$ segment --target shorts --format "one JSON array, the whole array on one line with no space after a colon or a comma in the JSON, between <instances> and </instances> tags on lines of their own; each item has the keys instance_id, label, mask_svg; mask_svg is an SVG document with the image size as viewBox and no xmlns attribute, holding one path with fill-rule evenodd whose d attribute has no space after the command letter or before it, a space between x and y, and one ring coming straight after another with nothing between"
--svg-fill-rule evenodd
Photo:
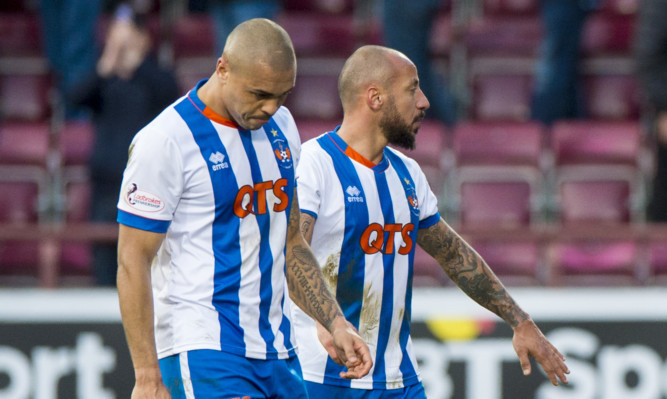
<instances>
[{"instance_id":1,"label":"shorts","mask_svg":"<svg viewBox=\"0 0 667 399\"><path fill-rule=\"evenodd\" d=\"M308 399L300 365L297 358L264 360L248 358L216 350L193 350L164 358L159 361L163 381L167 387L173 399L252 399L271 398Z\"/></svg>"},{"instance_id":2,"label":"shorts","mask_svg":"<svg viewBox=\"0 0 667 399\"><path fill-rule=\"evenodd\" d=\"M393 389L378 389L370 390L353 388L315 383L309 381L305 381L309 396L314 399L339 399L343 398L348 399L426 399L424 388L421 382L403 388Z\"/></svg>"}]
</instances>

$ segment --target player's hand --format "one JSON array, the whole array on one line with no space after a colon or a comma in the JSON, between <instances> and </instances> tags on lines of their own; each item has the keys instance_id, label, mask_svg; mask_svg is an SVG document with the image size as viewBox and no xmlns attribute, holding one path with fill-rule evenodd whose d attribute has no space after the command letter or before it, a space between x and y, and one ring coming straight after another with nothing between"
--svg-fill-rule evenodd
<instances>
[{"instance_id":1,"label":"player's hand","mask_svg":"<svg viewBox=\"0 0 667 399\"><path fill-rule=\"evenodd\" d=\"M331 358L338 363L345 366L347 370L340 373L340 378L351 379L361 378L368 374L373 364L368 347L359 335L354 327L341 317L335 320L331 332L332 345L336 355ZM327 349L330 355L332 353Z\"/></svg>"},{"instance_id":2,"label":"player's hand","mask_svg":"<svg viewBox=\"0 0 667 399\"><path fill-rule=\"evenodd\" d=\"M527 319L514 328L513 345L516 352L519 358L522 370L524 375L529 375L531 372L531 364L528 356L534 357L541 366L554 386L558 386L558 380L566 384L568 383L566 375L571 373L565 363L565 358L547 339L536 325L531 319Z\"/></svg>"},{"instance_id":3,"label":"player's hand","mask_svg":"<svg viewBox=\"0 0 667 399\"><path fill-rule=\"evenodd\" d=\"M334 362L340 365L345 365L340 359L334 345L333 338L330 332L323 326L319 322L315 322L317 327L317 335L320 342L331 358Z\"/></svg>"},{"instance_id":4,"label":"player's hand","mask_svg":"<svg viewBox=\"0 0 667 399\"><path fill-rule=\"evenodd\" d=\"M131 399L171 399L171 396L164 384L163 384L159 370L149 369L135 369L136 382L132 392Z\"/></svg>"}]
</instances>

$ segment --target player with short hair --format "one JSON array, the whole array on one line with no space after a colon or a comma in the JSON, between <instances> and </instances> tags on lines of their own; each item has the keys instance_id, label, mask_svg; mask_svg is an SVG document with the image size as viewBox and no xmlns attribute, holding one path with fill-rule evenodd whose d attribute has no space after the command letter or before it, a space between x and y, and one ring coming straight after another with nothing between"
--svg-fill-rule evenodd
<instances>
[{"instance_id":1,"label":"player with short hair","mask_svg":"<svg viewBox=\"0 0 667 399\"><path fill-rule=\"evenodd\" d=\"M345 63L339 78L339 90L344 112L342 124L338 128L304 144L298 169L302 231L323 268L323 274L346 316L369 346L374 362L371 372L360 380L346 380L338 377L341 367L336 364L337 354L332 350L330 334L299 309L293 309L294 326L304 375L311 398L425 398L410 337L410 327L414 250L417 243L438 261L451 279L470 297L499 316L514 329L514 344L525 375L530 373L529 355L534 356L544 369L552 383L567 382L565 374L569 373L562 355L547 340L528 315L514 302L501 283L479 255L445 223L439 214L435 195L431 192L425 176L415 161L386 145L391 144L411 149L429 103L420 88L416 67L406 56L397 51L382 46L364 46L352 54Z\"/></svg>"},{"instance_id":2,"label":"player with short hair","mask_svg":"<svg viewBox=\"0 0 667 399\"><path fill-rule=\"evenodd\" d=\"M346 321L337 303L326 287L316 261L299 230L299 215L295 176L300 150L299 135L291 114L282 105L295 83L296 60L291 40L283 28L266 19L253 19L239 25L230 35L213 74L170 106L136 135L132 143L118 206L119 238L118 291L123 322L135 370L136 381L132 398L264 398L307 398L295 349L292 330L284 306L287 290L292 300L331 331L341 362L347 369L340 374L345 378L361 378L372 367L367 347Z\"/></svg>"}]
</instances>

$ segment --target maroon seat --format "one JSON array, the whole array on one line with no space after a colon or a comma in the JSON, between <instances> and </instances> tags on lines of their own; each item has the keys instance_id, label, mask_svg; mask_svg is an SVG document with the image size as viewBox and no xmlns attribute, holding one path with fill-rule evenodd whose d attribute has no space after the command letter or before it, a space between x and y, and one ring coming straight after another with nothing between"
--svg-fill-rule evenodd
<instances>
[{"instance_id":1,"label":"maroon seat","mask_svg":"<svg viewBox=\"0 0 667 399\"><path fill-rule=\"evenodd\" d=\"M605 120L638 120L640 113L640 95L638 85L636 79L633 75L625 74L598 74L586 76L584 80L588 114L592 119Z\"/></svg>"},{"instance_id":2,"label":"maroon seat","mask_svg":"<svg viewBox=\"0 0 667 399\"><path fill-rule=\"evenodd\" d=\"M648 248L649 282L656 285L663 285L667 280L667 241L655 240L649 243Z\"/></svg>"},{"instance_id":3,"label":"maroon seat","mask_svg":"<svg viewBox=\"0 0 667 399\"><path fill-rule=\"evenodd\" d=\"M280 14L277 18L277 22L289 33L293 43L297 57L312 56L332 56L347 57L353 52L361 38L357 37L353 16L346 14L333 14L314 12L300 12L294 11Z\"/></svg>"},{"instance_id":4,"label":"maroon seat","mask_svg":"<svg viewBox=\"0 0 667 399\"><path fill-rule=\"evenodd\" d=\"M92 243L83 243L65 242L61 244L60 263L60 267L62 276L85 276L90 277L92 274ZM66 221L69 223L76 222L80 223L89 221L91 214L91 186L89 182L70 183L66 189Z\"/></svg>"},{"instance_id":5,"label":"maroon seat","mask_svg":"<svg viewBox=\"0 0 667 399\"><path fill-rule=\"evenodd\" d=\"M354 8L354 0L283 0L283 9L288 12L304 11L330 13L351 13Z\"/></svg>"},{"instance_id":6,"label":"maroon seat","mask_svg":"<svg viewBox=\"0 0 667 399\"><path fill-rule=\"evenodd\" d=\"M38 216L40 188L38 182L20 181L13 182L0 181L0 223L8 223L18 226L22 226L38 223ZM36 241L5 240L0 242L0 276L35 276L39 258L39 247Z\"/></svg>"},{"instance_id":7,"label":"maroon seat","mask_svg":"<svg viewBox=\"0 0 667 399\"><path fill-rule=\"evenodd\" d=\"M45 74L11 74L7 75L0 75L0 117L5 120L37 121L46 120L49 112L49 91L51 88L51 84L49 76Z\"/></svg>"},{"instance_id":8,"label":"maroon seat","mask_svg":"<svg viewBox=\"0 0 667 399\"><path fill-rule=\"evenodd\" d=\"M542 35L542 27L540 18L536 15L492 15L474 20L466 30L464 36L464 42L468 51L471 56L487 55L492 54L506 56L536 56Z\"/></svg>"},{"instance_id":9,"label":"maroon seat","mask_svg":"<svg viewBox=\"0 0 667 399\"><path fill-rule=\"evenodd\" d=\"M172 42L175 60L186 57L210 57L213 64L209 67L210 71L214 66L214 58L220 55L215 53L215 36L213 22L210 15L202 13L192 13L180 18L175 22L172 37Z\"/></svg>"},{"instance_id":10,"label":"maroon seat","mask_svg":"<svg viewBox=\"0 0 667 399\"><path fill-rule=\"evenodd\" d=\"M463 182L461 189L460 221L462 226L479 228L488 227L515 227L528 226L531 219L531 187L526 182Z\"/></svg>"},{"instance_id":11,"label":"maroon seat","mask_svg":"<svg viewBox=\"0 0 667 399\"><path fill-rule=\"evenodd\" d=\"M526 121L530 116L530 108L532 84L532 74L480 74L473 77L473 89L472 110L473 118L478 121L503 120Z\"/></svg>"},{"instance_id":12,"label":"maroon seat","mask_svg":"<svg viewBox=\"0 0 667 399\"><path fill-rule=\"evenodd\" d=\"M342 120L342 107L338 93L337 83L339 78L335 74L323 75L319 75L299 74L297 78L296 84L293 90L287 98L285 104L296 119L338 119Z\"/></svg>"},{"instance_id":13,"label":"maroon seat","mask_svg":"<svg viewBox=\"0 0 667 399\"><path fill-rule=\"evenodd\" d=\"M526 165L538 167L542 153L543 127L539 123L495 122L470 122L459 124L454 130L454 150L458 167L493 165L497 166Z\"/></svg>"},{"instance_id":14,"label":"maroon seat","mask_svg":"<svg viewBox=\"0 0 667 399\"><path fill-rule=\"evenodd\" d=\"M38 18L35 13L15 12L2 12L0 15L0 54L7 56L39 56L42 51L41 36Z\"/></svg>"},{"instance_id":15,"label":"maroon seat","mask_svg":"<svg viewBox=\"0 0 667 399\"><path fill-rule=\"evenodd\" d=\"M628 182L620 180L604 181L593 181L580 180L578 181L565 181L560 184L560 220L563 224L580 223L594 223L599 222L628 223L630 219L630 186Z\"/></svg>"},{"instance_id":16,"label":"maroon seat","mask_svg":"<svg viewBox=\"0 0 667 399\"><path fill-rule=\"evenodd\" d=\"M551 130L552 144L556 165L616 164L625 165L636 165L640 147L640 125L636 122L586 121L565 121L555 123Z\"/></svg>"},{"instance_id":17,"label":"maroon seat","mask_svg":"<svg viewBox=\"0 0 667 399\"><path fill-rule=\"evenodd\" d=\"M63 159L64 165L86 165L89 161L95 137L94 127L90 121L80 120L78 121L69 121L65 123L63 129L60 133L60 149Z\"/></svg>"},{"instance_id":18,"label":"maroon seat","mask_svg":"<svg viewBox=\"0 0 667 399\"><path fill-rule=\"evenodd\" d=\"M583 27L581 48L583 53L587 56L605 54L630 54L632 50L632 44L634 39L635 19L633 15L624 15L599 12L601 13L593 13L586 22Z\"/></svg>"},{"instance_id":19,"label":"maroon seat","mask_svg":"<svg viewBox=\"0 0 667 399\"><path fill-rule=\"evenodd\" d=\"M537 240L513 241L508 241L489 239L470 239L469 242L474 249L482 256L489 266L505 285L516 286L525 286L544 285L548 283L546 273L543 269L541 249L540 244Z\"/></svg>"},{"instance_id":20,"label":"maroon seat","mask_svg":"<svg viewBox=\"0 0 667 399\"><path fill-rule=\"evenodd\" d=\"M397 149L417 161L425 175L432 191L436 196L441 197L444 190L445 179L448 172L447 170L446 159L450 150L447 142L452 140L448 137L449 133L446 127L442 122L435 120L424 120L415 140L415 147L412 151L401 148Z\"/></svg>"},{"instance_id":21,"label":"maroon seat","mask_svg":"<svg viewBox=\"0 0 667 399\"><path fill-rule=\"evenodd\" d=\"M425 252L421 247L417 246L415 252L413 271L413 285L416 287L436 287L448 285L452 285L452 282L435 259Z\"/></svg>"},{"instance_id":22,"label":"maroon seat","mask_svg":"<svg viewBox=\"0 0 667 399\"><path fill-rule=\"evenodd\" d=\"M49 125L45 122L8 122L0 125L0 165L13 164L29 164L44 165L46 161L49 148Z\"/></svg>"},{"instance_id":23,"label":"maroon seat","mask_svg":"<svg viewBox=\"0 0 667 399\"><path fill-rule=\"evenodd\" d=\"M301 139L302 143L319 136L324 133L334 130L342 121L338 119L320 119L300 118L295 120Z\"/></svg>"},{"instance_id":24,"label":"maroon seat","mask_svg":"<svg viewBox=\"0 0 667 399\"><path fill-rule=\"evenodd\" d=\"M536 15L539 7L539 0L483 0L483 10L485 15L515 15L519 14L532 15Z\"/></svg>"},{"instance_id":25,"label":"maroon seat","mask_svg":"<svg viewBox=\"0 0 667 399\"><path fill-rule=\"evenodd\" d=\"M634 240L599 237L592 235L584 238L556 240L549 250L552 274L552 281L556 284L581 285L634 285L642 282L639 268L639 246ZM631 220L631 190L629 182L621 180L590 180L562 181L559 186L558 209L559 220L562 225L570 228L578 226L599 226L600 231L612 230L616 227L628 224Z\"/></svg>"}]
</instances>

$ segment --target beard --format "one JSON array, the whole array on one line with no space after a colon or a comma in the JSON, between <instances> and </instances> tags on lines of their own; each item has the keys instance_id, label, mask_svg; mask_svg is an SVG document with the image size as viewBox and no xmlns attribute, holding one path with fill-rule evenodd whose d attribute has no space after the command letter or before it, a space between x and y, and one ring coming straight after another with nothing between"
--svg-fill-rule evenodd
<instances>
[{"instance_id":1,"label":"beard","mask_svg":"<svg viewBox=\"0 0 667 399\"><path fill-rule=\"evenodd\" d=\"M411 150L415 148L415 140L416 130L413 135L413 128L411 123L406 123L401 117L397 109L393 98L390 98L388 104L388 109L383 114L382 118L380 119L379 126L383 131L388 143L405 149ZM423 115L415 121L423 119Z\"/></svg>"}]
</instances>

